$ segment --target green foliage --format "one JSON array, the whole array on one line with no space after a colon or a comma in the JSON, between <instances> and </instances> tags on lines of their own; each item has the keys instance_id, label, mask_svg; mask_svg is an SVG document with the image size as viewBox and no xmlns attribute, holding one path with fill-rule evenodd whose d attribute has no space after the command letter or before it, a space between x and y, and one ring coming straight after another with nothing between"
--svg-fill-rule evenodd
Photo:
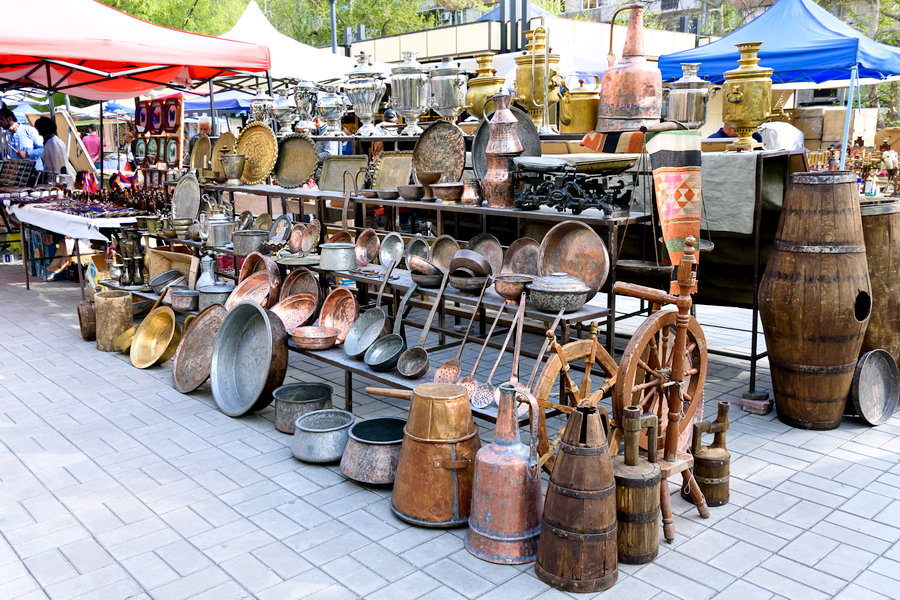
<instances>
[{"instance_id":1,"label":"green foliage","mask_svg":"<svg viewBox=\"0 0 900 600\"><path fill-rule=\"evenodd\" d=\"M231 28L240 16L247 4L247 0L100 0L105 4L134 16L158 25L209 35L219 35Z\"/></svg>"}]
</instances>

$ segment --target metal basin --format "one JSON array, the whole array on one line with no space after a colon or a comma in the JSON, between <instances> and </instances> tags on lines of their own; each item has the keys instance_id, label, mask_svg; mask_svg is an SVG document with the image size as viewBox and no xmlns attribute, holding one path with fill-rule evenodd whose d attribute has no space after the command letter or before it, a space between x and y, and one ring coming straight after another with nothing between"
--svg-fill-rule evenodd
<instances>
[{"instance_id":1,"label":"metal basin","mask_svg":"<svg viewBox=\"0 0 900 600\"><path fill-rule=\"evenodd\" d=\"M294 456L302 461L314 463L325 463L337 461L341 458L349 438L349 430L355 419L354 414L338 409L326 409L307 413L296 420L294 435L291 448Z\"/></svg>"},{"instance_id":2,"label":"metal basin","mask_svg":"<svg viewBox=\"0 0 900 600\"><path fill-rule=\"evenodd\" d=\"M277 388L273 393L275 404L275 423L276 429L284 433L293 434L295 430L295 422L300 416L314 411L332 408L332 399L333 389L331 385L320 383L290 383Z\"/></svg>"},{"instance_id":3,"label":"metal basin","mask_svg":"<svg viewBox=\"0 0 900 600\"><path fill-rule=\"evenodd\" d=\"M178 269L172 269L159 274L159 275L150 280L149 284L154 293L162 295L167 288L172 285L176 285L184 281L184 277Z\"/></svg>"},{"instance_id":4,"label":"metal basin","mask_svg":"<svg viewBox=\"0 0 900 600\"><path fill-rule=\"evenodd\" d=\"M199 295L198 310L201 312L210 306L217 304L224 305L231 293L235 289L235 285L221 283L219 284L205 286L198 289Z\"/></svg>"},{"instance_id":5,"label":"metal basin","mask_svg":"<svg viewBox=\"0 0 900 600\"><path fill-rule=\"evenodd\" d=\"M384 267L395 262L399 263L405 255L405 245L402 236L394 231L386 235L381 244L379 252L379 261Z\"/></svg>"},{"instance_id":6,"label":"metal basin","mask_svg":"<svg viewBox=\"0 0 900 600\"><path fill-rule=\"evenodd\" d=\"M395 367L399 358L407 348L406 340L399 334L392 333L377 340L366 350L364 357L364 361L373 371L380 372L389 371Z\"/></svg>"},{"instance_id":7,"label":"metal basin","mask_svg":"<svg viewBox=\"0 0 900 600\"><path fill-rule=\"evenodd\" d=\"M406 420L392 417L384 417L365 420L358 422L350 428L348 441L341 462L341 472L348 478L365 484L378 485L392 484L395 477Z\"/></svg>"}]
</instances>

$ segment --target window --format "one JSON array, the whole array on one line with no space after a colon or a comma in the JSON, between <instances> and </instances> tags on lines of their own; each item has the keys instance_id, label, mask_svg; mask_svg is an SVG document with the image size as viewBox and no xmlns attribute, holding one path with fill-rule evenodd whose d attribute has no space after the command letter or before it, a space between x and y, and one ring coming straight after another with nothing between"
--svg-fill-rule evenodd
<instances>
[{"instance_id":1,"label":"window","mask_svg":"<svg viewBox=\"0 0 900 600\"><path fill-rule=\"evenodd\" d=\"M673 11L679 9L679 0L661 0L661 11Z\"/></svg>"},{"instance_id":2,"label":"window","mask_svg":"<svg viewBox=\"0 0 900 600\"><path fill-rule=\"evenodd\" d=\"M587 10L594 10L603 7L612 5L612 0L581 0L581 9L586 11Z\"/></svg>"}]
</instances>

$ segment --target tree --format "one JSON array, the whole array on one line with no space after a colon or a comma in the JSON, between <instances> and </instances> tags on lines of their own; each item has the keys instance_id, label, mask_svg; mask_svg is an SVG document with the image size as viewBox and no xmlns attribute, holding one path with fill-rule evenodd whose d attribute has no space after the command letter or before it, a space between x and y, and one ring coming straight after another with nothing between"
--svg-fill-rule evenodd
<instances>
[{"instance_id":1,"label":"tree","mask_svg":"<svg viewBox=\"0 0 900 600\"><path fill-rule=\"evenodd\" d=\"M158 25L208 35L219 35L231 28L240 16L247 4L247 0L100 0L105 4L139 18Z\"/></svg>"}]
</instances>

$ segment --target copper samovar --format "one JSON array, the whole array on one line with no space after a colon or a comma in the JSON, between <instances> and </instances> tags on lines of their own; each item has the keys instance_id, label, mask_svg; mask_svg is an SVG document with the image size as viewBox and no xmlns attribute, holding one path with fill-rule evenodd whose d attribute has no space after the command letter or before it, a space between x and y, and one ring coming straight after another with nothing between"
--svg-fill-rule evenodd
<instances>
[{"instance_id":1,"label":"copper samovar","mask_svg":"<svg viewBox=\"0 0 900 600\"><path fill-rule=\"evenodd\" d=\"M524 148L518 133L518 119L510 109L511 103L511 96L502 92L490 97L496 108L488 124L489 132L489 140L485 150L487 167L482 184L484 197L489 207L506 208L514 208L514 189L512 174L514 167L512 159L521 154Z\"/></svg>"},{"instance_id":2,"label":"copper samovar","mask_svg":"<svg viewBox=\"0 0 900 600\"><path fill-rule=\"evenodd\" d=\"M600 96L599 117L597 123L597 131L605 132L634 131L660 121L661 114L662 81L660 69L654 64L648 62L644 53L643 32L643 18L645 7L639 3L617 9L610 21L610 33L609 68L604 72ZM626 9L630 12L622 58L614 65L615 58L612 49L613 24L617 15Z\"/></svg>"},{"instance_id":3,"label":"copper samovar","mask_svg":"<svg viewBox=\"0 0 900 600\"><path fill-rule=\"evenodd\" d=\"M560 100L558 87L562 83L558 71L560 56L556 54L552 54L547 44L547 28L540 27L524 32L527 40L525 54L516 57L516 102L527 109L533 123L541 134L557 133L549 122L550 108Z\"/></svg>"},{"instance_id":4,"label":"copper samovar","mask_svg":"<svg viewBox=\"0 0 900 600\"><path fill-rule=\"evenodd\" d=\"M760 67L758 53L763 42L747 42L736 45L741 54L738 68L724 73L724 89L725 101L723 111L723 121L734 129L738 135L738 140L728 146L726 150L753 150L764 146L751 137L760 125L768 119L771 111L772 79L773 69Z\"/></svg>"},{"instance_id":5,"label":"copper samovar","mask_svg":"<svg viewBox=\"0 0 900 600\"><path fill-rule=\"evenodd\" d=\"M502 91L505 79L496 75L496 71L492 66L494 53L489 52L474 55L477 64L475 77L468 82L468 90L466 94L466 109L469 114L475 116L480 121L486 119L486 114L490 109L490 97Z\"/></svg>"}]
</instances>

